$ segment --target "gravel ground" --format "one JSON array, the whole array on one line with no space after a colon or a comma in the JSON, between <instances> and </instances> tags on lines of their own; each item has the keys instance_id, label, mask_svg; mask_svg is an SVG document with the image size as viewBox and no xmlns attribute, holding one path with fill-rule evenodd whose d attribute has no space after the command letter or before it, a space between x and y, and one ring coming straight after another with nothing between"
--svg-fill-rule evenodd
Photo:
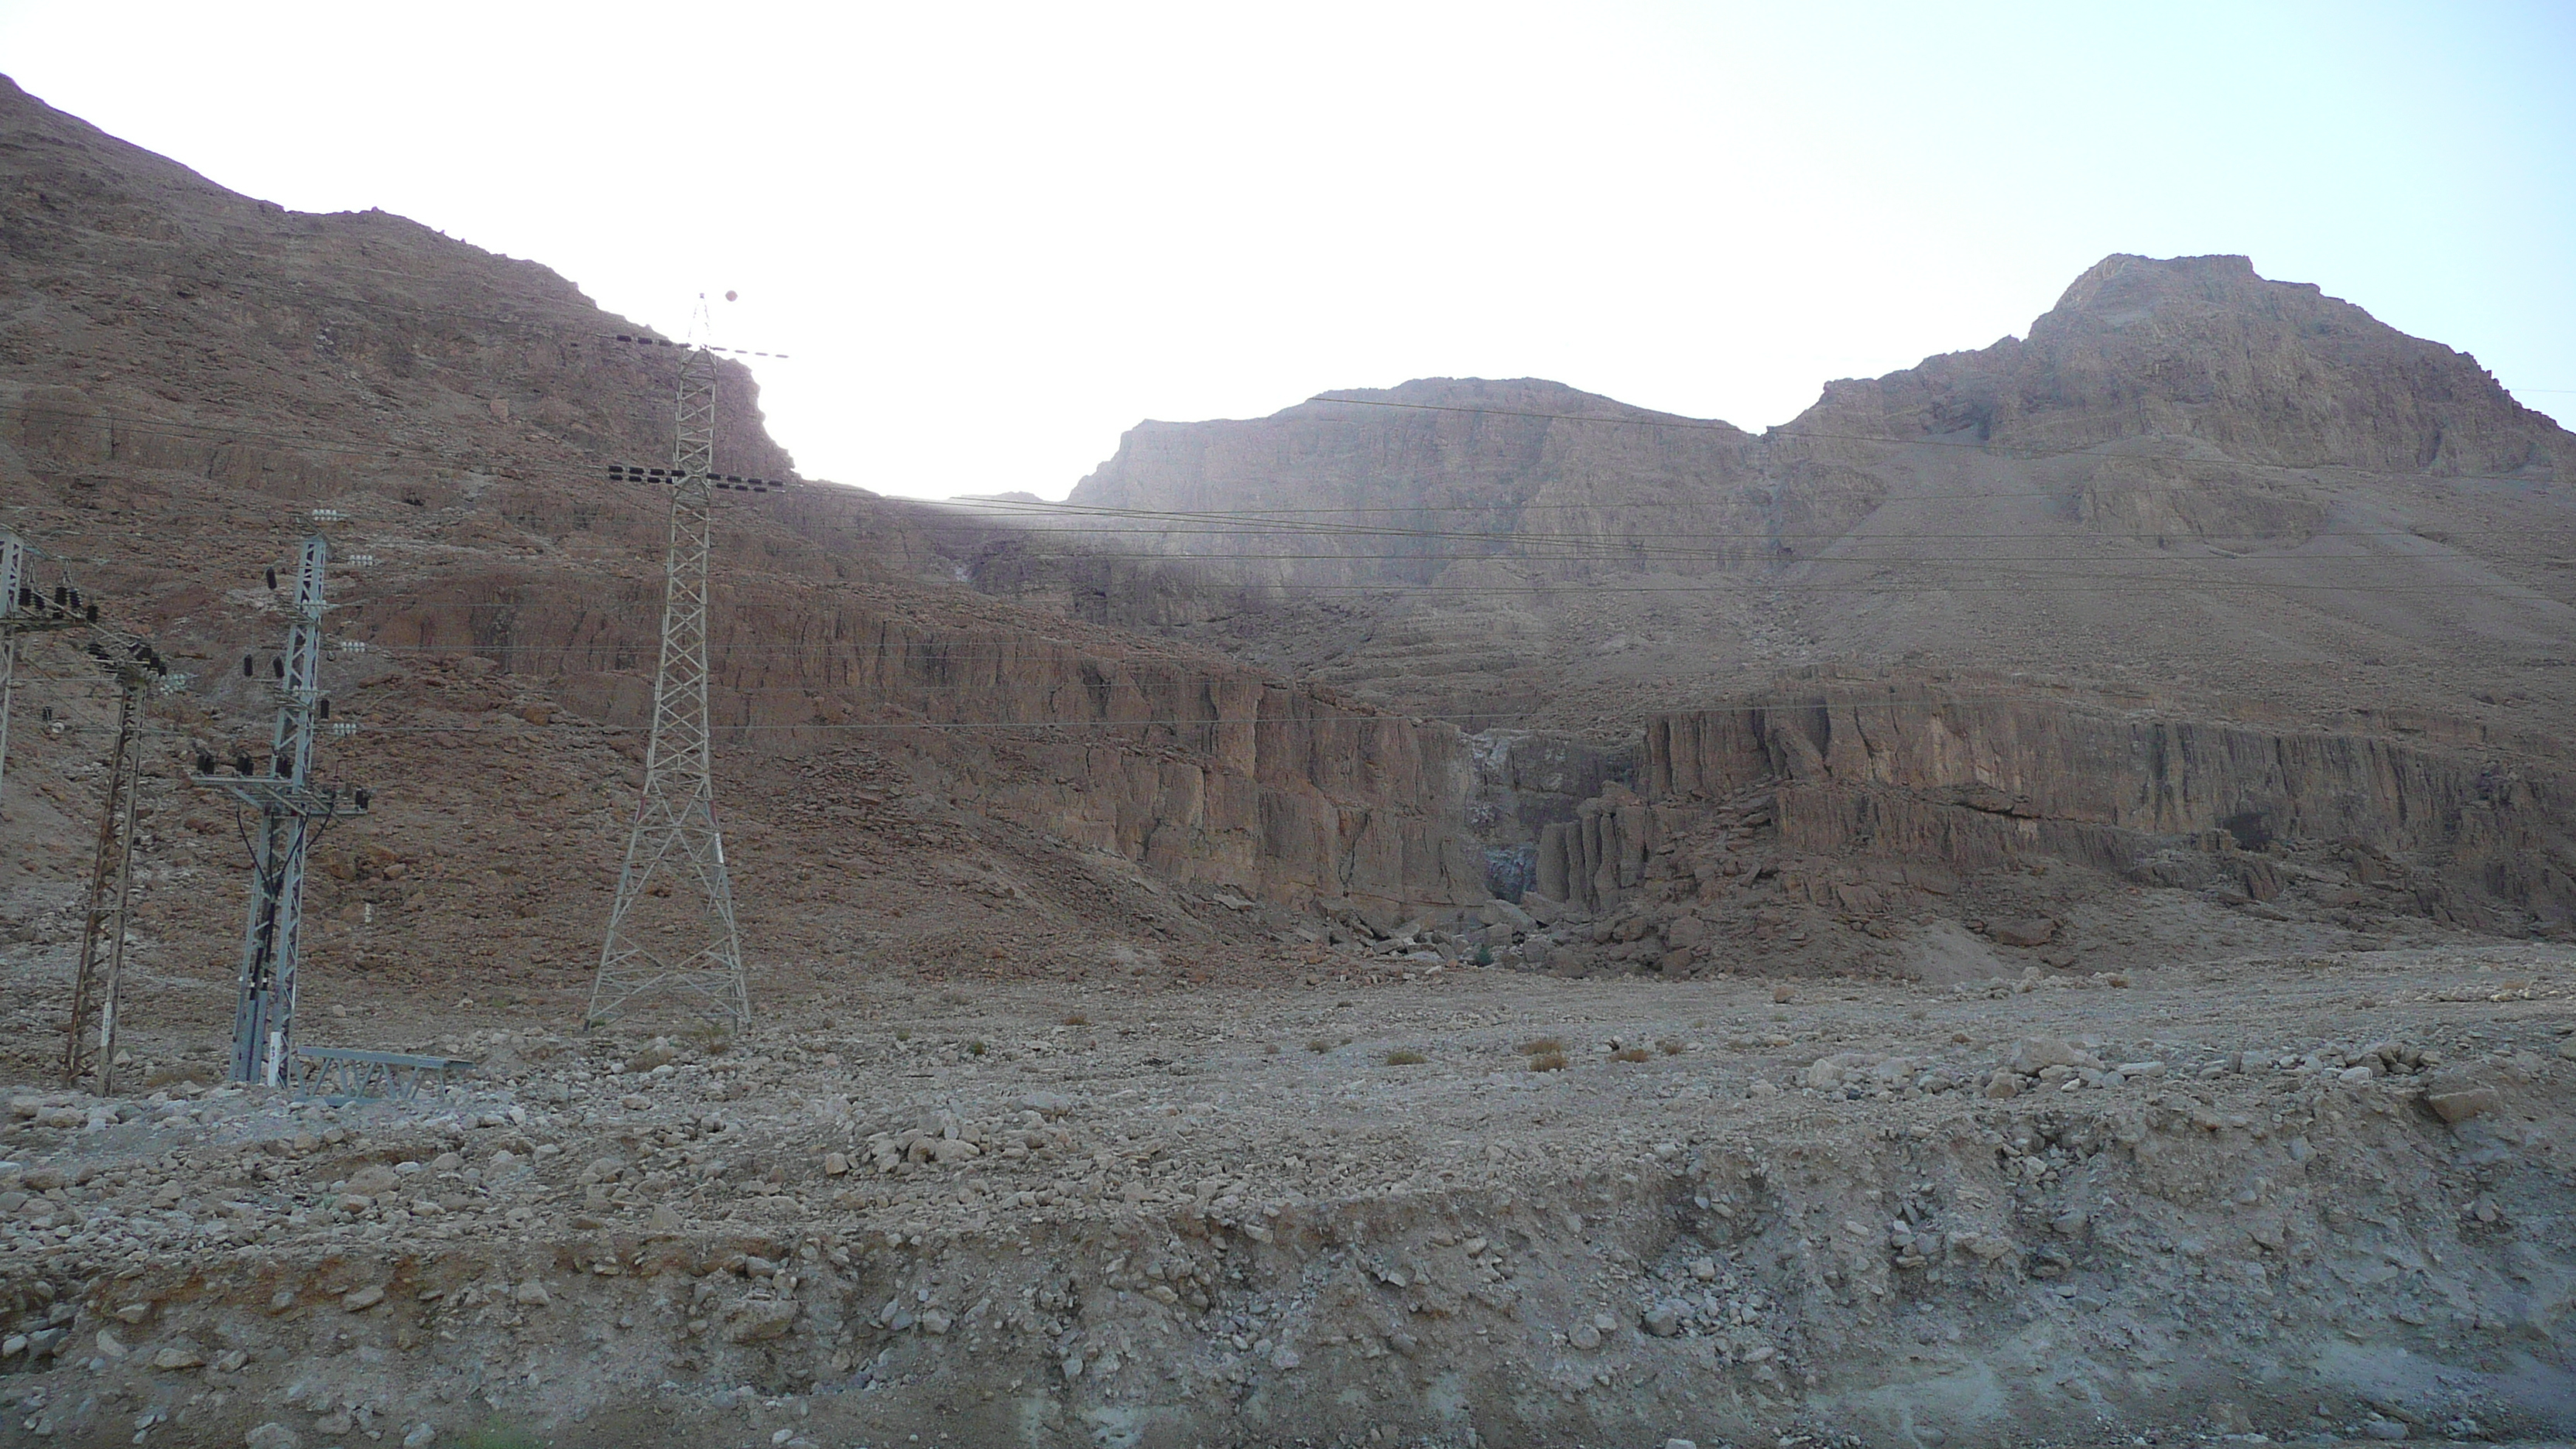
<instances>
[{"instance_id":1,"label":"gravel ground","mask_svg":"<svg viewBox=\"0 0 2576 1449\"><path fill-rule=\"evenodd\" d=\"M2230 1432L2283 1439L2549 1436L2576 1427L2565 1333L2576 1268L2567 1222L2571 952L2521 946L2228 961L2162 972L1950 984L1568 981L1470 967L1283 989L881 985L747 1038L487 1032L441 1044L481 1063L465 1085L406 1103L323 1105L183 1082L111 1104L30 1090L12 1097L0 1253L8 1424L58 1442L433 1444L524 1431L550 1443L1493 1444L2167 1442Z\"/></svg>"}]
</instances>

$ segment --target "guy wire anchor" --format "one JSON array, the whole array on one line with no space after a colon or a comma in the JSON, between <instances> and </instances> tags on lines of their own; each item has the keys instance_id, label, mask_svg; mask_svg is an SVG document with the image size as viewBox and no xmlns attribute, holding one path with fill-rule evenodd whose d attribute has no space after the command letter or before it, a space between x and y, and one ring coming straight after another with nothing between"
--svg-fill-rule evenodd
<instances>
[{"instance_id":1,"label":"guy wire anchor","mask_svg":"<svg viewBox=\"0 0 2576 1449\"><path fill-rule=\"evenodd\" d=\"M311 783L310 768L316 725L328 720L330 706L317 680L323 646L324 574L331 550L319 533L305 538L294 587L286 652L273 662L278 708L267 775L253 775L244 756L232 776L218 775L213 755L200 752L193 784L226 793L260 812L261 824L255 839L253 888L240 965L232 1066L234 1081L278 1087L289 1078L300 947L301 899L310 844L334 820L367 812L370 791ZM338 518L335 510L314 510L318 522ZM244 656L245 673L255 673L251 657Z\"/></svg>"}]
</instances>

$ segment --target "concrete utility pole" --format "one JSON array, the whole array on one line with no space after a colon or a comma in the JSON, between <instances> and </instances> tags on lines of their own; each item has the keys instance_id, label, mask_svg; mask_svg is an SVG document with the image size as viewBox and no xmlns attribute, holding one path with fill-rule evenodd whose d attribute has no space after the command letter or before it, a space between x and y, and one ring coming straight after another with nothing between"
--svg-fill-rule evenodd
<instances>
[{"instance_id":1,"label":"concrete utility pole","mask_svg":"<svg viewBox=\"0 0 2576 1449\"><path fill-rule=\"evenodd\" d=\"M304 540L292 598L286 652L272 664L279 702L267 775L217 776L211 756L201 756L195 785L225 792L261 813L254 848L253 888L240 965L232 1066L234 1081L279 1087L292 1077L293 1025L300 954L301 899L309 847L323 825L367 811L369 793L361 787L344 803L339 786L315 786L309 778L316 726L330 711L317 679L323 646L324 574L331 550L319 532ZM251 658L244 657L245 672L255 672ZM317 520L337 516L318 509Z\"/></svg>"},{"instance_id":2,"label":"concrete utility pole","mask_svg":"<svg viewBox=\"0 0 2576 1449\"><path fill-rule=\"evenodd\" d=\"M708 690L708 579L714 487L744 485L713 474L717 418L715 357L705 346L691 344L680 356L675 447L669 474L653 479L671 488L662 633L642 794L630 834L584 1025L610 1021L640 997L668 990L696 998L704 1012L738 1029L749 1022L748 992L720 828L714 816ZM657 908L653 903L682 891L687 899ZM646 470L611 469L611 476L646 476Z\"/></svg>"}]
</instances>

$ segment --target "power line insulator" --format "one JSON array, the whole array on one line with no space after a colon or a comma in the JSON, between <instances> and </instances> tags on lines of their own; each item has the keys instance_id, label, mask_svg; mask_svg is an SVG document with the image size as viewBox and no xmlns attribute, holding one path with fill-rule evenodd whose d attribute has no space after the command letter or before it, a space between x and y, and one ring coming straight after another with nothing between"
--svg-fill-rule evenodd
<instances>
[{"instance_id":1,"label":"power line insulator","mask_svg":"<svg viewBox=\"0 0 2576 1449\"><path fill-rule=\"evenodd\" d=\"M357 806L361 811L369 808L371 793L368 789L361 787L355 791L354 799Z\"/></svg>"},{"instance_id":2,"label":"power line insulator","mask_svg":"<svg viewBox=\"0 0 2576 1449\"><path fill-rule=\"evenodd\" d=\"M196 757L197 774L201 776L212 776L216 769L216 759L210 752L200 751Z\"/></svg>"},{"instance_id":3,"label":"power line insulator","mask_svg":"<svg viewBox=\"0 0 2576 1449\"><path fill-rule=\"evenodd\" d=\"M318 703L318 717L324 720L329 720L331 712L331 705L329 697L323 697Z\"/></svg>"},{"instance_id":4,"label":"power line insulator","mask_svg":"<svg viewBox=\"0 0 2576 1449\"><path fill-rule=\"evenodd\" d=\"M286 669L284 660L282 656L277 656L272 658L272 667L273 677L280 680L284 679L286 675Z\"/></svg>"},{"instance_id":5,"label":"power line insulator","mask_svg":"<svg viewBox=\"0 0 2576 1449\"><path fill-rule=\"evenodd\" d=\"M266 569L266 586L273 591L279 587L276 571L274 567Z\"/></svg>"},{"instance_id":6,"label":"power line insulator","mask_svg":"<svg viewBox=\"0 0 2576 1449\"><path fill-rule=\"evenodd\" d=\"M85 621L94 624L98 622L100 617L100 610L98 604L92 603L86 606L85 615Z\"/></svg>"},{"instance_id":7,"label":"power line insulator","mask_svg":"<svg viewBox=\"0 0 2576 1449\"><path fill-rule=\"evenodd\" d=\"M238 775L246 778L251 776L254 772L253 757L247 753L237 753L233 761L233 765Z\"/></svg>"},{"instance_id":8,"label":"power line insulator","mask_svg":"<svg viewBox=\"0 0 2576 1449\"><path fill-rule=\"evenodd\" d=\"M255 677L254 656L246 653L242 660L242 673L245 678Z\"/></svg>"}]
</instances>

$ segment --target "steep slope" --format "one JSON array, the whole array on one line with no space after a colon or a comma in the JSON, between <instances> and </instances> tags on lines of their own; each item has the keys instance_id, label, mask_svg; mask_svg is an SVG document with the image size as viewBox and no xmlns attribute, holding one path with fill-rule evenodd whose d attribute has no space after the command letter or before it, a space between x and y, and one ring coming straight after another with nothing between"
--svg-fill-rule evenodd
<instances>
[{"instance_id":1,"label":"steep slope","mask_svg":"<svg viewBox=\"0 0 2576 1449\"><path fill-rule=\"evenodd\" d=\"M374 786L375 817L330 831L314 886L306 993L317 1004L460 1002L568 1011L586 979L631 804L654 663L665 504L654 488L607 478L604 466L667 456L673 350L596 308L564 279L381 213L307 217L235 195L0 85L0 511L117 622L150 633L196 680L156 708L148 765L136 1031L221 1029L242 902L231 813L178 779L192 748L263 750L270 695L231 662L275 649L282 627L262 570L288 558L313 506L338 509L335 634L371 647L328 666L341 720L361 731L327 746L324 772ZM718 767L757 999L784 1006L851 969L1057 973L1275 969L1264 907L1364 914L1388 924L1481 893L1458 843L1464 769L1454 730L1321 699L1219 655L1012 608L959 586L910 507L830 484L777 496L722 495L713 617ZM109 705L73 646L32 641L7 782L5 914L22 1052L41 1059L58 1022ZM783 477L793 465L761 428L753 378L732 362L722 368L720 470Z\"/></svg>"}]
</instances>

